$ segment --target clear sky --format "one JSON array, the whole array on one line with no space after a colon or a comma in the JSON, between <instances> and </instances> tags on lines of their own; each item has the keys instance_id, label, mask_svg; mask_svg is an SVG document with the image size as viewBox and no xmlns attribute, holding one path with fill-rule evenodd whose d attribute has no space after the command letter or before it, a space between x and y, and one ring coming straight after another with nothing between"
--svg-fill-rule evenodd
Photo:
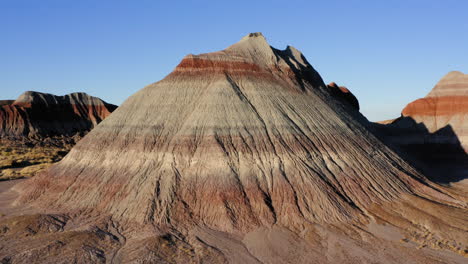
<instances>
[{"instance_id":1,"label":"clear sky","mask_svg":"<svg viewBox=\"0 0 468 264\"><path fill-rule=\"evenodd\" d=\"M362 111L370 120L381 120L397 117L405 105L414 99L425 96L441 77L453 69L468 73L468 0L409 0L271 1L164 1L42 0L0 0L0 99L13 99L28 89L61 95L72 92L82 91L119 105L129 96L146 85L159 80L172 71L184 55L221 50L236 42L249 32L262 32L272 46L283 49L289 44L302 51L308 60L322 76L325 82L334 81L349 88L359 99Z\"/></svg>"}]
</instances>

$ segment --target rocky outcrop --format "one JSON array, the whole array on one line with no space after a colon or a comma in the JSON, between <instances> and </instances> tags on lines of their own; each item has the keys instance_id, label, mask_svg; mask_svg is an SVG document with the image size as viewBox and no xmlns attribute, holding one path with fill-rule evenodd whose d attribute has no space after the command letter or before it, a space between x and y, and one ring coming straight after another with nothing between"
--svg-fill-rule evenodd
<instances>
[{"instance_id":1,"label":"rocky outcrop","mask_svg":"<svg viewBox=\"0 0 468 264\"><path fill-rule=\"evenodd\" d=\"M356 97L352 94L350 90L344 86L338 86L335 82L331 82L327 86L331 91L332 95L333 95L337 98L341 98L343 101L347 103L356 110L359 111L360 107L359 108L359 103Z\"/></svg>"},{"instance_id":2,"label":"rocky outcrop","mask_svg":"<svg viewBox=\"0 0 468 264\"><path fill-rule=\"evenodd\" d=\"M63 96L57 96L50 94L29 91L24 93L14 101L4 101L0 106L0 136L16 138L21 137L32 137L69 136L86 133L110 114L117 107L107 103L98 98L90 96L84 93L74 93Z\"/></svg>"},{"instance_id":3,"label":"rocky outcrop","mask_svg":"<svg viewBox=\"0 0 468 264\"><path fill-rule=\"evenodd\" d=\"M89 230L88 226L93 223L106 234L112 233L117 239L102 239L104 244L120 247L117 252L103 245L100 253L112 262L159 262L306 263L313 259L321 263L337 262L358 263L380 260L396 263L400 257L406 260L437 263L440 259L430 251L423 254L394 243L385 233L397 233L423 241L446 239L457 250L466 246L466 204L459 195L430 182L383 144L356 120L348 101L336 96L337 90L326 86L319 75L298 50L288 46L284 51L272 48L261 34L253 32L225 50L206 54L186 56L170 75L162 80L146 87L130 97L112 114L81 140L63 160L45 172L14 187L21 193L16 206L31 206L40 211L62 212L71 218L68 230ZM0 244L4 251L21 256L22 250L12 250L8 241L14 238L7 233ZM22 240L22 245L39 241L47 245L47 238L33 236ZM98 219L108 219L104 226L97 223Z\"/></svg>"}]
</instances>

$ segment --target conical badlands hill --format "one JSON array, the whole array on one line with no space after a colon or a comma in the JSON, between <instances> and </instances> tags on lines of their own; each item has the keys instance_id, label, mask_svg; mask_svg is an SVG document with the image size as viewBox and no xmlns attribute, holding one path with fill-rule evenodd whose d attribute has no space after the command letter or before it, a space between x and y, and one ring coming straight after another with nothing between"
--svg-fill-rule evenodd
<instances>
[{"instance_id":1,"label":"conical badlands hill","mask_svg":"<svg viewBox=\"0 0 468 264\"><path fill-rule=\"evenodd\" d=\"M117 253L110 253L101 248L106 256L112 255L112 261L132 261L273 263L348 262L400 262L402 257L412 261L436 262L445 260L430 250L422 255L413 247L387 241L386 234L394 232L399 239L407 236L416 241L438 241L442 239L450 241L438 248L448 248L451 244L455 251L465 249L467 216L464 198L431 183L387 148L355 120L356 106L335 95L336 91L325 85L318 74L299 51L292 47L282 50L272 49L261 34L253 33L223 51L185 57L172 73L162 80L146 87L129 98L109 117L88 134L60 163L44 173L16 187L21 193L20 202L55 212L73 212L74 217L111 217L113 226L117 223L126 242L120 245Z\"/></svg>"},{"instance_id":2,"label":"conical badlands hill","mask_svg":"<svg viewBox=\"0 0 468 264\"><path fill-rule=\"evenodd\" d=\"M381 132L382 139L399 148L401 152L410 159L429 176L435 180L445 183L462 181L468 177L468 101L468 75L453 70L441 79L426 97L410 102L403 110L401 116L385 126L377 125L377 129Z\"/></svg>"},{"instance_id":3,"label":"conical badlands hill","mask_svg":"<svg viewBox=\"0 0 468 264\"><path fill-rule=\"evenodd\" d=\"M412 117L416 122L424 124L431 134L449 125L452 129L465 149L468 150L468 75L457 71L453 71L444 76L425 98L421 98L407 105L402 112L402 117Z\"/></svg>"}]
</instances>

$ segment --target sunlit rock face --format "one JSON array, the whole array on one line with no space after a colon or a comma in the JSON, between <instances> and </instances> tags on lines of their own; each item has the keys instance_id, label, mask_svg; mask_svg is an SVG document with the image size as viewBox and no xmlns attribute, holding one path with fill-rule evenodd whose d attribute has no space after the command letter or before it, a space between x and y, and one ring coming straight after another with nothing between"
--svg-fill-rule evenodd
<instances>
[{"instance_id":1,"label":"sunlit rock face","mask_svg":"<svg viewBox=\"0 0 468 264\"><path fill-rule=\"evenodd\" d=\"M431 91L426 97L417 100L407 105L402 112L402 116L412 118L418 123L423 123L431 133L450 125L458 139L466 150L468 150L468 75L457 71L453 71L444 76Z\"/></svg>"},{"instance_id":2,"label":"sunlit rock face","mask_svg":"<svg viewBox=\"0 0 468 264\"><path fill-rule=\"evenodd\" d=\"M99 228L118 237L125 236L125 243L118 239L119 249L101 249L104 253L124 262L165 261L169 262L306 263L313 259L321 263L346 262L370 262L374 259L383 259L396 263L397 251L412 261L428 261L432 258L387 243L378 229L368 229L368 224L376 221L417 234L433 228L457 243L466 243L458 231L466 230L463 205L458 196L430 182L388 148L355 119L359 104L344 89L326 86L320 76L297 49L288 46L284 51L272 48L260 33L251 33L225 50L206 54L186 56L167 78L146 87L130 97L114 112L81 140L61 162L29 181L14 187L21 195L15 204L67 213L71 219L90 217L85 221L72 220L69 231L82 223L92 223L96 217L105 217L106 225ZM456 221L449 227L441 218L450 211ZM420 210L430 210L433 216L431 223Z\"/></svg>"},{"instance_id":3,"label":"sunlit rock face","mask_svg":"<svg viewBox=\"0 0 468 264\"><path fill-rule=\"evenodd\" d=\"M427 96L410 103L404 108L400 117L384 125L377 125L378 135L383 141L395 147L397 151L408 159L419 169L432 179L442 183L458 182L468 178L468 157L467 153L468 145L468 118L468 75L454 71L449 73L440 80Z\"/></svg>"},{"instance_id":4,"label":"sunlit rock face","mask_svg":"<svg viewBox=\"0 0 468 264\"><path fill-rule=\"evenodd\" d=\"M50 94L28 91L19 96L15 101L4 101L0 106L0 136L12 138L24 137L69 136L82 133L87 132L109 115L117 107L107 103L98 98L90 96L84 93L74 93L63 96L57 96Z\"/></svg>"}]
</instances>

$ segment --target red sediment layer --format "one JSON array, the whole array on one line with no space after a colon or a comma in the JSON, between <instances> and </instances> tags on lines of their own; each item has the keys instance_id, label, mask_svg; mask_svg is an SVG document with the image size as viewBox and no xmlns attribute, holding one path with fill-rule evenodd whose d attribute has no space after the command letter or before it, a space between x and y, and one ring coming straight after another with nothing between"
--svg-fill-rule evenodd
<instances>
[{"instance_id":1,"label":"red sediment layer","mask_svg":"<svg viewBox=\"0 0 468 264\"><path fill-rule=\"evenodd\" d=\"M338 88L344 93L349 93L350 92L346 87L342 87L342 86Z\"/></svg>"},{"instance_id":2,"label":"red sediment layer","mask_svg":"<svg viewBox=\"0 0 468 264\"><path fill-rule=\"evenodd\" d=\"M198 58L194 57L190 57L184 59L168 77L164 81L173 80L172 78L181 78L192 82L196 80L195 78L202 78L201 82L205 82L207 78L222 78L227 74L233 79L248 78L255 79L255 81L262 82L266 81L269 82L281 83L286 87L291 88L289 92L297 93L302 91L297 88L296 73L290 68L282 68L277 66L270 68L265 68L253 63L229 60L225 61Z\"/></svg>"},{"instance_id":3,"label":"red sediment layer","mask_svg":"<svg viewBox=\"0 0 468 264\"><path fill-rule=\"evenodd\" d=\"M332 95L347 102L354 108L358 110L360 109L359 103L357 99L354 95L350 90L343 86L338 86L335 82L331 82L331 83L327 85Z\"/></svg>"},{"instance_id":4,"label":"red sediment layer","mask_svg":"<svg viewBox=\"0 0 468 264\"><path fill-rule=\"evenodd\" d=\"M442 97L428 97L419 99L413 102L406 106L402 112L402 116L414 116L418 115L433 116L437 116L454 115L464 113L468 113L468 96L444 96Z\"/></svg>"},{"instance_id":5,"label":"red sediment layer","mask_svg":"<svg viewBox=\"0 0 468 264\"><path fill-rule=\"evenodd\" d=\"M226 60L215 60L192 57L184 58L182 61L170 75L187 75L191 77L194 75L204 75L206 78L206 74L222 74L229 73L235 76L252 76L267 79L272 79L273 74L278 74L285 75L290 78L294 78L295 74L290 68L282 68L276 67L268 68L264 68L254 63L242 61Z\"/></svg>"},{"instance_id":6,"label":"red sediment layer","mask_svg":"<svg viewBox=\"0 0 468 264\"><path fill-rule=\"evenodd\" d=\"M205 71L209 70L214 71L238 71L259 72L263 69L257 65L257 64L239 61L223 61L204 59L192 57L183 59L181 63L177 67L174 71Z\"/></svg>"}]
</instances>

